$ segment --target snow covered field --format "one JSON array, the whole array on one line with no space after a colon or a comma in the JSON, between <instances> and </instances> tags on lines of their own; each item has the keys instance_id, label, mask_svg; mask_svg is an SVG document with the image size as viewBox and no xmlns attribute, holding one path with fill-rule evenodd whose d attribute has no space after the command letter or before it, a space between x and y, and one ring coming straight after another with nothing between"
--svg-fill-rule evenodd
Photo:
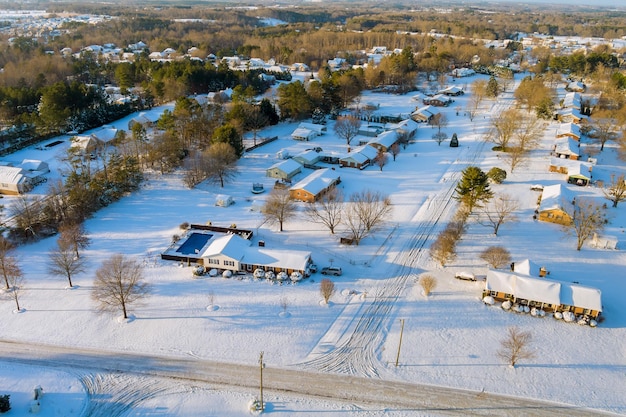
<instances>
[{"instance_id":1,"label":"snow covered field","mask_svg":"<svg viewBox=\"0 0 626 417\"><path fill-rule=\"evenodd\" d=\"M459 134L460 148L438 145L431 137L434 129L421 125L416 140L383 168L340 169L344 195L368 188L390 195L394 213L384 228L354 247L339 246L337 237L305 219L300 202L298 216L286 223L283 233L263 223L259 210L268 194L251 194L252 182L262 182L269 191L275 179L265 177L265 169L277 162L276 153L286 147L292 155L313 145L338 156L347 151L345 142L329 132L309 143L295 142L288 136L298 124L281 124L260 133L264 137L279 136L278 140L244 155L237 178L223 188L204 184L191 191L183 186L180 173L150 176L139 191L98 212L85 226L92 243L85 253L90 271L73 278L76 289L67 289L65 280L47 274L48 252L55 243L55 238L20 247L18 251L26 281L20 303L26 311L14 313L15 305L9 298L0 302L0 338L6 340L210 360L255 365L262 350L267 366L298 369L321 352L332 350L351 332L378 289L391 279L397 257L417 227L429 220L441 191L453 185L462 169L475 163L485 171L496 165L508 170L503 160L483 142L491 114L511 104L510 94L496 102L484 101L482 112L472 122L461 112L468 94L444 110L450 121L444 132ZM423 255L412 273L416 278L425 271L437 277L439 283L428 299L414 280L409 280L381 330L373 366L381 378L431 384L531 398L626 414L626 319L622 298L626 291L626 255L622 250L575 249L575 239L563 233L560 227L532 220L539 192L531 191L530 185L564 183L564 175L547 172L556 124L551 124L531 161L492 189L513 195L520 201L519 222L506 224L495 238L486 227L472 222L460 243L457 259L443 270ZM232 224L255 231L254 241L264 240L267 247L308 250L320 268L331 264L343 267L344 275L333 279L338 289L329 306L320 306L319 273L297 285L275 285L249 277L193 279L191 268L159 259L182 222L204 223L227 227ZM512 313L480 302L483 283L454 280L454 272L468 270L483 276L487 270L478 253L492 244L505 246L517 262L527 258L550 270L550 278L601 288L605 320L596 328ZM45 392L41 416L80 416L89 401L83 373L77 370L40 368L0 362L0 394L11 394L13 409L6 416L25 416L33 386L41 385ZM223 390L215 387L163 381L162 394L148 397L115 415L226 416L250 415L245 406L257 392ZM97 314L90 296L94 273L104 258L121 251L144 261L146 278L152 285L152 293L143 305L131 307L132 320L122 323L117 316ZM399 410L287 396L269 391L267 415L417 415ZM512 369L502 363L495 354L508 327L514 325L532 332L535 357ZM380 113L407 115L418 105L407 96L366 93L360 103L380 103ZM605 234L618 237L622 248L626 247L626 202L608 209L610 221ZM62 145L46 150L28 149L4 159L42 158L53 167L68 141L66 136ZM613 142L598 157L600 165L624 166L617 161ZM236 203L229 207L215 207L216 194L230 194ZM405 324L399 366L395 367L402 318ZM574 187L576 192L601 197L600 189ZM33 192L45 193L45 183ZM305 169L295 180L303 178L310 170ZM125 129L127 119L115 124ZM472 78L458 84L467 87Z\"/></svg>"}]
</instances>

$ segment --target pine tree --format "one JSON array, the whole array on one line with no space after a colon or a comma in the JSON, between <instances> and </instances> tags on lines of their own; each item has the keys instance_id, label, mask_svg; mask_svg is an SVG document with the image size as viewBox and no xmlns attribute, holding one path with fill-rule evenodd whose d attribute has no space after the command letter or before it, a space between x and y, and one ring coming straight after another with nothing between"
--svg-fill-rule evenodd
<instances>
[{"instance_id":1,"label":"pine tree","mask_svg":"<svg viewBox=\"0 0 626 417\"><path fill-rule=\"evenodd\" d=\"M479 167L471 166L463 170L463 177L456 186L454 198L464 204L469 212L472 212L474 208L481 206L492 198L493 194L489 187L489 177Z\"/></svg>"},{"instance_id":2,"label":"pine tree","mask_svg":"<svg viewBox=\"0 0 626 417\"><path fill-rule=\"evenodd\" d=\"M495 77L491 76L487 84L486 89L486 96L491 97L496 98L499 94L499 84Z\"/></svg>"}]
</instances>

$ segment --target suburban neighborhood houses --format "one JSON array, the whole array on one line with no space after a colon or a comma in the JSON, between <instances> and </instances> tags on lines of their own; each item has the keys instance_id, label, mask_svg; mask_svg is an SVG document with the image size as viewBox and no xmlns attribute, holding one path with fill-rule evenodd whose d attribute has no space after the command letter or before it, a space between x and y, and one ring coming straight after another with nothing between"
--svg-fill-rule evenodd
<instances>
[{"instance_id":1,"label":"suburban neighborhood houses","mask_svg":"<svg viewBox=\"0 0 626 417\"><path fill-rule=\"evenodd\" d=\"M216 8L227 23L213 20L193 5L133 7L129 25L163 26L163 37L151 39L137 31L122 46L85 37L84 47L45 47L83 27L124 17L8 12L0 31L13 48L40 41L42 54L82 64L89 61L106 82L76 91L103 94L94 114L112 104L129 112L91 128L44 132L41 141L3 142L0 163L1 210L0 265L0 405L10 401L12 417L35 414L71 417L142 414L178 417L239 417L263 414L409 417L477 414L562 416L624 414L626 315L623 306L626 235L626 119L620 109L625 106L626 36L607 19L606 37L556 35L564 26L556 17L552 27L537 13L535 23L503 40L462 37L442 25L457 7L419 5L362 18L340 5L234 5ZM151 68L184 69L190 73L152 84L177 98L126 107L149 96L146 78L117 86L118 74L139 62ZM485 20L483 35L495 35L502 11L487 5L466 6L468 21ZM435 12L431 32L404 31L393 18ZM341 44L355 38L359 46L327 55L321 40ZM301 34L320 44L316 61L299 43ZM244 42L234 33L208 33L219 24L250 32ZM232 48L207 48L201 34L217 43L230 36ZM485 48L455 61L456 49ZM275 57L262 59L260 51L271 42ZM173 16L167 21L149 17L153 9ZM370 20L395 22L364 30ZM189 30L177 43L172 28ZM290 48L279 46L283 37L290 37Z\"/></svg>"}]
</instances>

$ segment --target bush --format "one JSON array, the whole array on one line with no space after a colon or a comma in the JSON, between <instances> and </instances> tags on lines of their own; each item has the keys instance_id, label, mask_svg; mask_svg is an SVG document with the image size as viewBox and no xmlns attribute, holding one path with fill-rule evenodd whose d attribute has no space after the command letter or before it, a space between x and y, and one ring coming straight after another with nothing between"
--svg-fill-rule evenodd
<instances>
[{"instance_id":1,"label":"bush","mask_svg":"<svg viewBox=\"0 0 626 417\"><path fill-rule=\"evenodd\" d=\"M489 170L487 174L488 178L494 182L494 183L501 184L505 180L507 176L506 171L502 169L497 167L494 167Z\"/></svg>"},{"instance_id":2,"label":"bush","mask_svg":"<svg viewBox=\"0 0 626 417\"><path fill-rule=\"evenodd\" d=\"M0 413L3 413L8 411L11 409L10 404L10 395L0 395Z\"/></svg>"},{"instance_id":3,"label":"bush","mask_svg":"<svg viewBox=\"0 0 626 417\"><path fill-rule=\"evenodd\" d=\"M179 227L181 230L185 230L189 229L190 226L188 222L184 222L180 224Z\"/></svg>"},{"instance_id":4,"label":"bush","mask_svg":"<svg viewBox=\"0 0 626 417\"><path fill-rule=\"evenodd\" d=\"M430 275L425 275L425 276L420 277L419 282L423 290L424 297L425 296L429 296L432 291L436 286L437 283L436 278Z\"/></svg>"}]
</instances>

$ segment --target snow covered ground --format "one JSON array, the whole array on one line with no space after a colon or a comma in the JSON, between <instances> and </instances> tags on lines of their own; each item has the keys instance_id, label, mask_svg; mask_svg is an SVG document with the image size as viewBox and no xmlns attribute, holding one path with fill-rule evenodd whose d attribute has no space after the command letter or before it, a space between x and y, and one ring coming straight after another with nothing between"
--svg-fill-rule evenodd
<instances>
[{"instance_id":1,"label":"snow covered ground","mask_svg":"<svg viewBox=\"0 0 626 417\"><path fill-rule=\"evenodd\" d=\"M85 226L92 243L85 253L89 271L73 278L75 289L67 289L65 280L47 274L48 252L56 241L52 238L18 248L26 282L20 303L26 310L18 314L11 299L0 301L0 337L5 340L204 359L253 365L257 363L259 352L264 350L267 367L297 368L323 350L331 350L355 325L354 321L386 279L405 240L427 218L439 195L470 162L486 170L496 165L508 170L502 158L482 145L491 114L511 104L510 95L496 102L486 101L473 123L463 113L468 94L445 110L450 123L443 131L458 134L460 147L439 146L431 137L434 129L421 125L416 139L382 170L370 166L363 171L341 168L341 189L345 195L368 188L390 195L394 212L386 227L354 247L338 245L338 238L305 219L301 202L297 217L287 222L283 233L263 223L259 210L268 194L251 194L252 183L261 181L269 191L275 180L265 177L265 169L277 162L276 153L286 147L292 154L317 145L326 153L342 155L347 144L335 136L329 124L328 133L308 143L295 142L288 136L298 124L281 124L261 132L261 136L280 138L243 156L238 177L224 188L203 184L191 191L183 186L180 173L151 176L137 192L98 212ZM428 299L411 280L390 314L374 364L382 378L446 386L533 398L626 414L626 317L621 299L626 292L626 255L622 250L575 249L575 240L557 226L532 220L539 192L531 191L530 185L564 183L564 175L548 172L549 154L556 125L552 124L530 162L509 175L505 183L492 188L515 196L521 204L517 222L504 225L496 238L484 227L472 221L460 244L457 259L443 270L425 256L414 277L426 271L438 278L437 286ZM333 279L338 289L329 306L320 306L319 273L297 285L275 285L249 277L193 279L191 268L159 259L182 222L221 225L254 230L255 240L264 240L267 247L309 250L320 268L331 264L343 267L344 275ZM517 262L527 258L548 269L552 279L577 282L602 289L605 320L596 328L507 312L480 302L482 283L454 280L454 272L468 270L483 276L488 269L478 255L487 245L504 245ZM11 393L13 408L6 416L28 415L28 401L35 385L43 386L45 393L41 416L80 416L89 400L83 374L69 369L42 369L0 362L0 394ZM117 316L97 313L90 298L94 272L105 257L122 252L141 259L153 291L144 304L131 307L132 321L120 322ZM247 416L246 404L257 393L172 383L166 391L145 399L120 415L223 416ZM268 414L312 415L416 415L408 412L267 393ZM513 369L506 366L495 356L507 327L514 325L532 332L535 357ZM418 104L406 96L366 93L360 103L380 103L380 113L408 115ZM46 150L28 149L4 159L18 161L25 158L44 159L56 168L69 138L61 137L65 143ZM622 248L626 247L626 202L609 210L610 220L605 234L618 237ZM599 164L624 168L617 160L613 142L598 156ZM229 207L215 207L217 194L230 194L236 203ZM402 318L405 324L399 366L395 367ZM575 188L574 192L602 196L596 187ZM46 192L44 183L34 190L34 194ZM114 125L126 129L127 118ZM4 197L3 203L10 206L12 197ZM458 85L469 87L472 78Z\"/></svg>"}]
</instances>

